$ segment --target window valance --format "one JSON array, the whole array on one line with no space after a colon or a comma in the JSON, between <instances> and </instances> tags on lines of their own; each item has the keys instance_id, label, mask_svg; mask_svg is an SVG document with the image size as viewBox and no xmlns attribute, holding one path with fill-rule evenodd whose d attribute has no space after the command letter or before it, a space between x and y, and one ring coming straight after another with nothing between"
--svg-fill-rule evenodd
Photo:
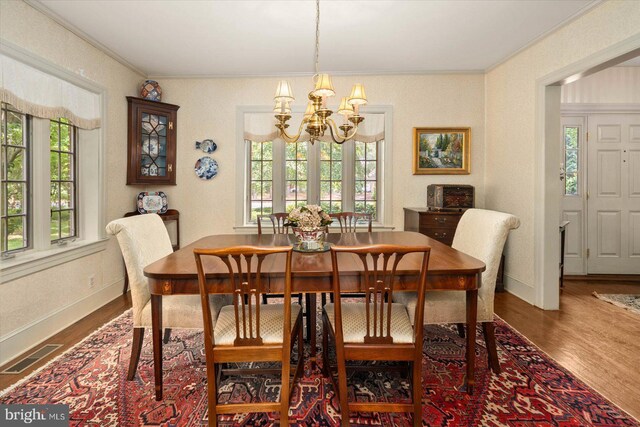
<instances>
[{"instance_id":1,"label":"window valance","mask_svg":"<svg viewBox=\"0 0 640 427\"><path fill-rule=\"evenodd\" d=\"M87 90L60 78L42 71L6 55L0 54L0 100L10 104L22 112L37 117L49 119L67 118L77 127L90 130L101 127L101 106L99 94Z\"/></svg>"},{"instance_id":2,"label":"window valance","mask_svg":"<svg viewBox=\"0 0 640 427\"><path fill-rule=\"evenodd\" d=\"M278 132L275 126L275 119L272 113L244 113L244 139L252 141L262 142L277 140ZM384 114L374 113L369 114L362 114L365 119L360 125L357 133L354 139L361 142L375 142L384 140L384 125L385 119ZM303 118L303 112L297 113L294 112L290 121L292 127L300 124ZM328 129L324 137L318 138L322 141L331 141ZM299 141L309 141L310 137L305 131ZM342 117L337 117L336 121L339 126L343 121ZM297 129L288 128L289 133L297 133Z\"/></svg>"}]
</instances>

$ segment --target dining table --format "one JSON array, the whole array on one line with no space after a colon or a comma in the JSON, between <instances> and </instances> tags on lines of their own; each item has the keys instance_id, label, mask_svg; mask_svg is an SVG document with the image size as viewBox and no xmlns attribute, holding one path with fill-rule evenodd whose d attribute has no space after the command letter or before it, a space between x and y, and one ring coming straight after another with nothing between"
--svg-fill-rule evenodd
<instances>
[{"instance_id":1,"label":"dining table","mask_svg":"<svg viewBox=\"0 0 640 427\"><path fill-rule=\"evenodd\" d=\"M472 394L474 385L477 308L477 298L483 272L486 268L483 262L420 233L403 231L383 231L367 233L327 233L326 240L329 245L352 246L378 244L431 246L426 291L458 291L466 293L466 372L463 388ZM298 247L292 234L227 234L206 236L146 266L143 273L147 277L151 299L155 392L156 400L162 400L162 297L178 294L199 294L197 269L193 249L198 248L222 248L245 245L258 246L287 246ZM294 251L292 258L292 270L291 292L305 294L311 321L310 337L312 358L317 354L316 341L316 295L332 291L332 266L330 252L304 252ZM340 254L340 292L349 293L365 292L362 279L364 272L363 264L355 254ZM212 256L205 263L207 291L211 293L233 294L226 265ZM274 255L262 267L262 279L264 288L271 293L282 293L284 289L285 254ZM398 266L398 279L394 286L394 292L411 291L416 289L421 263L419 254L403 257Z\"/></svg>"}]
</instances>

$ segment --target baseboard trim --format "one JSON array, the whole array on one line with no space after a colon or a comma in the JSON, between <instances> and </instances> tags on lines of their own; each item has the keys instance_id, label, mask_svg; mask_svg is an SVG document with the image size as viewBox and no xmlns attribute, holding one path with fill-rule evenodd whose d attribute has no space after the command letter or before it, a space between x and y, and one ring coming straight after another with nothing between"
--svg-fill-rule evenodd
<instances>
[{"instance_id":1,"label":"baseboard trim","mask_svg":"<svg viewBox=\"0 0 640 427\"><path fill-rule=\"evenodd\" d=\"M640 282L640 275L631 275L609 274L601 274L579 275L566 275L565 273L564 278L565 281L585 281L589 282L596 281L604 281L627 282Z\"/></svg>"},{"instance_id":2,"label":"baseboard trim","mask_svg":"<svg viewBox=\"0 0 640 427\"><path fill-rule=\"evenodd\" d=\"M0 337L0 367L41 343L52 336L118 297L122 295L122 279L107 286L92 294L56 311L49 315L34 321L18 329Z\"/></svg>"},{"instance_id":3,"label":"baseboard trim","mask_svg":"<svg viewBox=\"0 0 640 427\"><path fill-rule=\"evenodd\" d=\"M512 277L505 273L504 289L508 292L529 303L530 304L534 305L535 299L535 290L532 286L518 280Z\"/></svg>"}]
</instances>

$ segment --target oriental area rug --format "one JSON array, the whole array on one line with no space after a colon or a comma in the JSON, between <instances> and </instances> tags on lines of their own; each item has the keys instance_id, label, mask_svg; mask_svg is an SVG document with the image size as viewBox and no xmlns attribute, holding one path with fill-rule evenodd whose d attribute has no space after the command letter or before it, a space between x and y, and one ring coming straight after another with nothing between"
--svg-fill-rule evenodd
<instances>
[{"instance_id":1,"label":"oriental area rug","mask_svg":"<svg viewBox=\"0 0 640 427\"><path fill-rule=\"evenodd\" d=\"M612 304L626 309L637 314L640 314L640 295L628 294L599 294L594 291L593 294L596 297L604 301L608 302Z\"/></svg>"},{"instance_id":2,"label":"oriental area rug","mask_svg":"<svg viewBox=\"0 0 640 427\"><path fill-rule=\"evenodd\" d=\"M174 330L169 343L164 345L164 400L154 401L153 363L150 330L146 336L139 367L134 381L126 381L132 335L130 310L101 328L75 347L0 395L0 404L67 404L70 408L70 426L207 426L207 393L202 331ZM496 319L496 335L502 373L496 376L488 370L483 339L478 340L476 390L472 396L460 390L465 369L464 340L457 335L455 327L431 326L425 328L423 367L423 425L443 427L456 426L541 426L640 426L638 422L554 362L500 319ZM301 426L337 426L340 422L339 404L330 381L322 376L319 368L306 361L303 379L294 385L290 423ZM409 398L410 384L397 372L363 372L359 370L349 378L351 399L397 401ZM227 378L220 387L219 401L256 401L278 397L280 380L266 376L256 377ZM365 414L352 414L350 424L354 426L411 426L410 414ZM217 418L221 426L277 426L278 414L236 414Z\"/></svg>"}]
</instances>

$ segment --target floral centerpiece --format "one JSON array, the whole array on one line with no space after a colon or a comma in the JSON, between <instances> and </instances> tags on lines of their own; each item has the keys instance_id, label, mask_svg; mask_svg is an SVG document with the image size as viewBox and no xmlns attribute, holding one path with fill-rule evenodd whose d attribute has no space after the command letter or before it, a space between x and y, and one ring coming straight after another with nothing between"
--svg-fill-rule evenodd
<instances>
[{"instance_id":1,"label":"floral centerpiece","mask_svg":"<svg viewBox=\"0 0 640 427\"><path fill-rule=\"evenodd\" d=\"M317 205L308 205L295 208L288 214L285 225L291 227L294 234L300 242L318 242L322 241L327 230L327 226L332 222L332 218Z\"/></svg>"}]
</instances>

